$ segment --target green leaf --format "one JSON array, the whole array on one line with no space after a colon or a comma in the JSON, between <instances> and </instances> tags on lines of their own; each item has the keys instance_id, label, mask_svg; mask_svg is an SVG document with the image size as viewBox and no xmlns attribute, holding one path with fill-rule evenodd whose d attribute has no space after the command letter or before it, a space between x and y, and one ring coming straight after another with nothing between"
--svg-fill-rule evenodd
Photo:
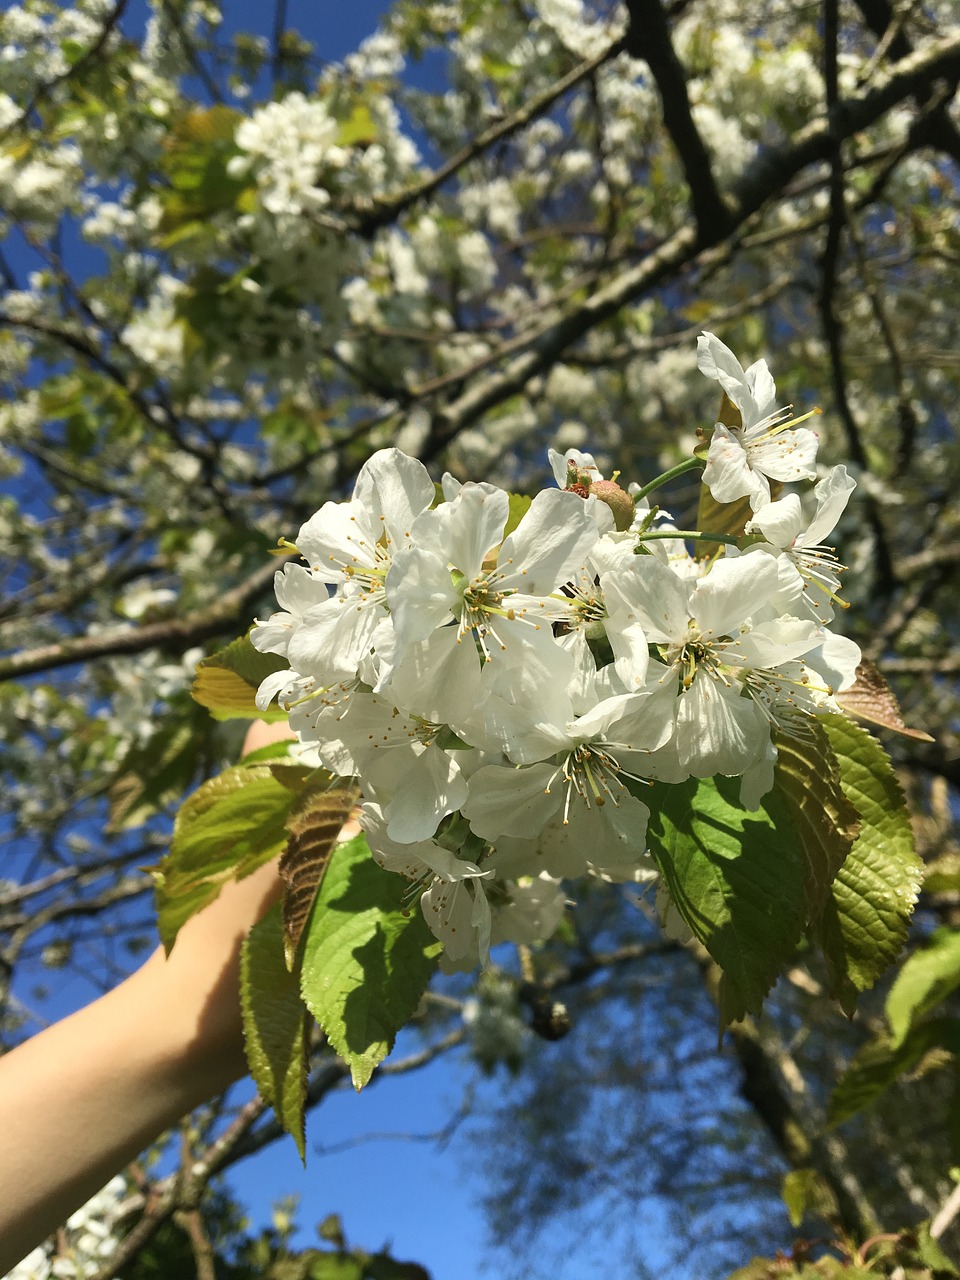
<instances>
[{"instance_id":1,"label":"green leaf","mask_svg":"<svg viewBox=\"0 0 960 1280\"><path fill-rule=\"evenodd\" d=\"M754 1258L748 1265L731 1274L727 1280L782 1280L786 1277L790 1280L878 1280L878 1273L871 1269L848 1265L847 1261L831 1256L826 1256L816 1262L808 1263L788 1261L781 1255L774 1259Z\"/></svg>"},{"instance_id":2,"label":"green leaf","mask_svg":"<svg viewBox=\"0 0 960 1280\"><path fill-rule=\"evenodd\" d=\"M304 788L310 771L276 764L237 765L206 782L184 802L176 818L170 849L154 876L157 884L160 934L169 951L179 929L189 917L215 898L227 880L244 876L280 853L287 843L286 821Z\"/></svg>"},{"instance_id":3,"label":"green leaf","mask_svg":"<svg viewBox=\"0 0 960 1280\"><path fill-rule=\"evenodd\" d=\"M303 768L300 762L290 756L290 748L295 739L283 739L268 743L244 755L241 762L246 766L265 762L282 767Z\"/></svg>"},{"instance_id":4,"label":"green leaf","mask_svg":"<svg viewBox=\"0 0 960 1280\"><path fill-rule=\"evenodd\" d=\"M309 1272L310 1280L364 1280L364 1261L351 1253L318 1253L312 1258Z\"/></svg>"},{"instance_id":5,"label":"green leaf","mask_svg":"<svg viewBox=\"0 0 960 1280\"><path fill-rule=\"evenodd\" d=\"M775 773L775 786L795 826L803 859L805 894L809 919L816 919L830 899L832 885L850 850L861 826L859 814L842 790L838 763L825 732L819 724L812 722L808 728L808 736L798 739L779 734L777 738L778 758Z\"/></svg>"},{"instance_id":6,"label":"green leaf","mask_svg":"<svg viewBox=\"0 0 960 1280\"><path fill-rule=\"evenodd\" d=\"M839 764L842 789L861 816L861 831L833 884L830 898L816 926L815 934L824 952L832 991L848 1013L852 1013L857 993L868 988L897 956L906 938L909 919L918 895L922 877L922 863L916 855L909 813L889 759L877 739L844 716L832 715L821 719Z\"/></svg>"},{"instance_id":7,"label":"green leaf","mask_svg":"<svg viewBox=\"0 0 960 1280\"><path fill-rule=\"evenodd\" d=\"M509 497L508 515L506 524L504 528L504 538L515 530L530 507L533 500L530 496L511 493Z\"/></svg>"},{"instance_id":8,"label":"green leaf","mask_svg":"<svg viewBox=\"0 0 960 1280\"><path fill-rule=\"evenodd\" d=\"M658 784L648 802L652 812L648 827L648 840L677 910L723 971L725 980L720 1017L725 1023L761 1008L762 1000L799 941L805 922L804 864L792 818L775 792L768 795L758 811L745 811L739 804L739 780L720 777L706 780L691 779L680 785Z\"/></svg>"},{"instance_id":9,"label":"green leaf","mask_svg":"<svg viewBox=\"0 0 960 1280\"><path fill-rule=\"evenodd\" d=\"M784 1175L781 1194L792 1226L798 1229L807 1216L822 1215L825 1209L836 1208L833 1198L821 1175L812 1166L791 1170Z\"/></svg>"},{"instance_id":10,"label":"green leaf","mask_svg":"<svg viewBox=\"0 0 960 1280\"><path fill-rule=\"evenodd\" d=\"M348 117L340 122L337 140L338 145L342 147L376 142L378 136L376 122L367 104L359 103L353 109Z\"/></svg>"},{"instance_id":11,"label":"green leaf","mask_svg":"<svg viewBox=\"0 0 960 1280\"><path fill-rule=\"evenodd\" d=\"M928 1021L913 1028L899 1045L895 1046L885 1037L869 1042L851 1061L832 1094L828 1110L828 1122L832 1125L838 1124L870 1105L901 1076L917 1067L923 1057L932 1050L941 1049L953 1054L960 1052L960 1019L939 1018Z\"/></svg>"},{"instance_id":12,"label":"green leaf","mask_svg":"<svg viewBox=\"0 0 960 1280\"><path fill-rule=\"evenodd\" d=\"M304 1109L307 1079L307 1013L299 991L299 974L289 972L284 956L284 932L280 905L276 903L250 931L241 949L241 999L246 1055L253 1078L262 1097L272 1105L283 1128L293 1136L302 1160L305 1160L305 1132Z\"/></svg>"},{"instance_id":13,"label":"green leaf","mask_svg":"<svg viewBox=\"0 0 960 1280\"><path fill-rule=\"evenodd\" d=\"M274 705L263 711L256 707L255 696L260 683L269 675L288 666L287 662L279 655L259 653L246 636L237 639L218 652L204 659L198 664L196 676L191 692L194 699L209 710L217 720L258 717L268 720L282 720L287 718L286 712Z\"/></svg>"},{"instance_id":14,"label":"green leaf","mask_svg":"<svg viewBox=\"0 0 960 1280\"><path fill-rule=\"evenodd\" d=\"M303 999L327 1035L330 1042L350 1068L353 1082L358 1091L368 1082L376 1065L387 1056L397 1033L414 1014L431 975L440 949L428 930L419 909L405 910L402 904L406 883L402 878L377 866L362 836L337 846L318 894L304 940L302 987Z\"/></svg>"},{"instance_id":15,"label":"green leaf","mask_svg":"<svg viewBox=\"0 0 960 1280\"><path fill-rule=\"evenodd\" d=\"M960 1276L960 1272L954 1262L944 1251L937 1240L930 1235L930 1222L926 1221L918 1225L916 1232L917 1239L916 1253L923 1264L931 1269L938 1280L942 1280L946 1277L955 1277Z\"/></svg>"},{"instance_id":16,"label":"green leaf","mask_svg":"<svg viewBox=\"0 0 960 1280\"><path fill-rule=\"evenodd\" d=\"M244 118L242 113L233 108L218 104L205 108L192 108L176 122L173 135L175 148L178 144L210 144L216 142L232 142L237 126Z\"/></svg>"},{"instance_id":17,"label":"green leaf","mask_svg":"<svg viewBox=\"0 0 960 1280\"><path fill-rule=\"evenodd\" d=\"M960 932L941 928L932 937L928 947L909 956L904 962L887 997L885 1008L894 1047L902 1043L908 1032L923 1016L960 986Z\"/></svg>"},{"instance_id":18,"label":"green leaf","mask_svg":"<svg viewBox=\"0 0 960 1280\"><path fill-rule=\"evenodd\" d=\"M204 732L189 713L186 719L175 715L161 723L157 729L143 744L134 746L125 756L109 791L109 830L133 829L141 825L152 815L181 796L194 780ZM210 721L199 713L209 726Z\"/></svg>"},{"instance_id":19,"label":"green leaf","mask_svg":"<svg viewBox=\"0 0 960 1280\"><path fill-rule=\"evenodd\" d=\"M236 126L244 117L232 108L215 105L208 108L190 110L174 123L162 156L162 167L167 180L160 188L163 210L159 230L162 236L175 231L185 224L195 224L234 207L238 198L250 183L249 177L231 175L228 162L237 152L234 140Z\"/></svg>"},{"instance_id":20,"label":"green leaf","mask_svg":"<svg viewBox=\"0 0 960 1280\"><path fill-rule=\"evenodd\" d=\"M401 1262L384 1253L379 1253L368 1259L363 1280L430 1280L430 1275L423 1267L416 1263L409 1263Z\"/></svg>"}]
</instances>

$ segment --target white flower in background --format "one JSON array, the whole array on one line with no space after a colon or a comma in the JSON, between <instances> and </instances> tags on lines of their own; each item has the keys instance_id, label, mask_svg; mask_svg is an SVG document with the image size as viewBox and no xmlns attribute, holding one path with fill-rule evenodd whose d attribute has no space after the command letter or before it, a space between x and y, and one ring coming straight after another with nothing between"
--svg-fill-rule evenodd
<instances>
[{"instance_id":1,"label":"white flower in background","mask_svg":"<svg viewBox=\"0 0 960 1280\"><path fill-rule=\"evenodd\" d=\"M585 12L582 0L537 0L536 8L541 21L555 31L561 43L579 58L592 58L624 31L624 23L622 17L604 22L591 21Z\"/></svg>"},{"instance_id":2,"label":"white flower in background","mask_svg":"<svg viewBox=\"0 0 960 1280\"><path fill-rule=\"evenodd\" d=\"M362 79L385 79L397 76L404 70L405 62L397 37L391 33L383 31L376 31L361 42L356 52L347 56L344 61L345 68L349 74Z\"/></svg>"},{"instance_id":3,"label":"white flower in background","mask_svg":"<svg viewBox=\"0 0 960 1280\"><path fill-rule=\"evenodd\" d=\"M118 1175L71 1216L57 1238L34 1250L6 1275L5 1280L48 1280L52 1276L62 1280L84 1280L97 1274L112 1257L121 1242L116 1226L127 1190L126 1180Z\"/></svg>"},{"instance_id":4,"label":"white flower in background","mask_svg":"<svg viewBox=\"0 0 960 1280\"><path fill-rule=\"evenodd\" d=\"M324 174L343 167L347 159L347 150L337 145L340 128L323 101L307 99L300 91L293 91L280 100L261 107L239 125L235 140L241 154L228 162L231 175L241 177L252 170L255 174L264 208L273 215L299 215L330 203L330 192L323 183Z\"/></svg>"},{"instance_id":5,"label":"white flower in background","mask_svg":"<svg viewBox=\"0 0 960 1280\"><path fill-rule=\"evenodd\" d=\"M536 876L526 875L517 880L506 879L503 886L508 900L499 906L493 919L492 943L507 941L517 944L532 945L552 936L559 924L567 903L567 898L561 880L544 872ZM499 871L495 854L484 864L494 871Z\"/></svg>"},{"instance_id":6,"label":"white flower in background","mask_svg":"<svg viewBox=\"0 0 960 1280\"><path fill-rule=\"evenodd\" d=\"M770 479L785 482L816 478L815 460L818 444L817 434L805 428L791 428L791 412L777 408L775 384L764 360L757 361L745 371L731 351L713 333L705 332L698 340L698 364L702 373L718 382L728 397L740 412L741 426L732 428L717 422L710 444L703 479L717 502L729 503L746 496L754 512L771 500Z\"/></svg>"},{"instance_id":7,"label":"white flower in background","mask_svg":"<svg viewBox=\"0 0 960 1280\"><path fill-rule=\"evenodd\" d=\"M141 360L162 377L174 377L182 372L185 358L184 331L176 313L176 302L185 287L181 281L172 276L164 275L158 278L145 310L136 315L125 327L121 334L122 341Z\"/></svg>"}]
</instances>

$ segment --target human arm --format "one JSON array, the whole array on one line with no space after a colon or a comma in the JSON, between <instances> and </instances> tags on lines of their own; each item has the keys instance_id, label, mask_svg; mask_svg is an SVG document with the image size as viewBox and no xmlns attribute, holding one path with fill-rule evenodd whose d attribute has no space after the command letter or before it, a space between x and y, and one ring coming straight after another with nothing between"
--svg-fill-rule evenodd
<instances>
[{"instance_id":1,"label":"human arm","mask_svg":"<svg viewBox=\"0 0 960 1280\"><path fill-rule=\"evenodd\" d=\"M112 991L0 1058L0 1276L13 1266L157 1136L198 1105L245 1074L239 995L239 953L244 935L281 890L273 862L242 881L225 885L216 901L182 927L169 958L159 947L142 967ZM287 727L258 723L248 733L243 753L289 735Z\"/></svg>"}]
</instances>

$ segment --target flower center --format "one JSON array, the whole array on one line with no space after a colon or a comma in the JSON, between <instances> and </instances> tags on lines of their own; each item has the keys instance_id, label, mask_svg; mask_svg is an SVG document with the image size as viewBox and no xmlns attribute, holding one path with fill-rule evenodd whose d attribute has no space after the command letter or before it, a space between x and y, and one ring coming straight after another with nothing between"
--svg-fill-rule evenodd
<instances>
[{"instance_id":1,"label":"flower center","mask_svg":"<svg viewBox=\"0 0 960 1280\"><path fill-rule=\"evenodd\" d=\"M560 767L564 783L565 793L563 812L563 825L569 825L569 813L574 793L578 795L587 808L604 806L608 799L615 805L619 805L621 797L627 789L619 777L623 771L615 757L595 743L580 745L568 754Z\"/></svg>"},{"instance_id":2,"label":"flower center","mask_svg":"<svg viewBox=\"0 0 960 1280\"><path fill-rule=\"evenodd\" d=\"M668 666L676 672L679 677L682 691L689 689L697 675L702 672L726 684L730 683L725 674L722 653L723 646L731 640L728 636L707 639L700 634L695 623L691 621L689 637L683 642L661 648L661 655Z\"/></svg>"},{"instance_id":3,"label":"flower center","mask_svg":"<svg viewBox=\"0 0 960 1280\"><path fill-rule=\"evenodd\" d=\"M498 590L495 584L502 575L488 571L480 574L465 586L465 579L458 584L462 600L462 606L457 638L462 639L468 632L472 632L482 653L485 662L490 662L491 658L486 639L491 636L502 651L507 648L496 628L496 619L505 619L512 622L516 616L514 610L503 603L508 594Z\"/></svg>"}]
</instances>

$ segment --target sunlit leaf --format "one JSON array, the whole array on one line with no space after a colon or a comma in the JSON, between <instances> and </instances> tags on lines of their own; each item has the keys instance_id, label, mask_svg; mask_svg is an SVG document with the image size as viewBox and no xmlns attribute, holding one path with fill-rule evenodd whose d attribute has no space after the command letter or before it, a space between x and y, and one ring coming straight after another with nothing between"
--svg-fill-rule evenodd
<instances>
[{"instance_id":1,"label":"sunlit leaf","mask_svg":"<svg viewBox=\"0 0 960 1280\"><path fill-rule=\"evenodd\" d=\"M320 888L304 939L302 970L302 997L338 1053L349 1066L355 1088L361 1089L393 1046L395 1035L413 1016L434 968L440 947L429 932L418 907L406 909L403 904L406 881L376 865L363 838L359 837L336 847Z\"/></svg>"},{"instance_id":2,"label":"sunlit leaf","mask_svg":"<svg viewBox=\"0 0 960 1280\"><path fill-rule=\"evenodd\" d=\"M307 1078L307 1041L308 1015L299 992L299 974L290 972L284 957L284 930L279 903L275 904L251 930L244 941L241 952L241 996L245 1049L252 1076L262 1097L272 1105L283 1128L294 1137L301 1159L305 1159L304 1107Z\"/></svg>"},{"instance_id":3,"label":"sunlit leaf","mask_svg":"<svg viewBox=\"0 0 960 1280\"><path fill-rule=\"evenodd\" d=\"M960 1020L949 1018L937 1018L914 1027L897 1047L886 1037L869 1042L852 1060L831 1095L828 1117L831 1124L838 1124L870 1105L900 1077L916 1068L924 1056L934 1050L943 1050L951 1054L960 1053Z\"/></svg>"},{"instance_id":4,"label":"sunlit leaf","mask_svg":"<svg viewBox=\"0 0 960 1280\"><path fill-rule=\"evenodd\" d=\"M910 955L901 966L886 1001L885 1010L890 1028L892 1045L896 1047L901 1044L912 1027L937 1005L960 986L960 931L941 929L934 934L928 946Z\"/></svg>"},{"instance_id":5,"label":"sunlit leaf","mask_svg":"<svg viewBox=\"0 0 960 1280\"><path fill-rule=\"evenodd\" d=\"M831 896L814 929L826 959L832 992L851 1013L858 993L870 987L898 954L906 938L908 924L922 881L922 864L916 854L910 818L889 758L874 737L844 716L831 715L821 719L839 764L842 789L861 817L861 830L832 886Z\"/></svg>"},{"instance_id":6,"label":"sunlit leaf","mask_svg":"<svg viewBox=\"0 0 960 1280\"><path fill-rule=\"evenodd\" d=\"M178 930L193 913L215 898L226 881L249 874L284 850L288 837L286 823L309 779L310 771L263 764L234 766L203 784L181 807L176 819L169 852L155 872L161 937L169 950Z\"/></svg>"},{"instance_id":7,"label":"sunlit leaf","mask_svg":"<svg viewBox=\"0 0 960 1280\"><path fill-rule=\"evenodd\" d=\"M821 1174L811 1167L790 1170L783 1178L781 1193L790 1221L794 1228L799 1228L808 1214L821 1216L835 1208L832 1195Z\"/></svg>"},{"instance_id":8,"label":"sunlit leaf","mask_svg":"<svg viewBox=\"0 0 960 1280\"><path fill-rule=\"evenodd\" d=\"M194 699L209 710L216 719L223 720L235 718L262 718L268 720L283 720L287 718L286 713L273 703L267 710L259 710L255 703L256 692L263 679L288 665L284 659L274 654L264 654L255 649L247 637L241 637L199 663L191 692Z\"/></svg>"}]
</instances>

